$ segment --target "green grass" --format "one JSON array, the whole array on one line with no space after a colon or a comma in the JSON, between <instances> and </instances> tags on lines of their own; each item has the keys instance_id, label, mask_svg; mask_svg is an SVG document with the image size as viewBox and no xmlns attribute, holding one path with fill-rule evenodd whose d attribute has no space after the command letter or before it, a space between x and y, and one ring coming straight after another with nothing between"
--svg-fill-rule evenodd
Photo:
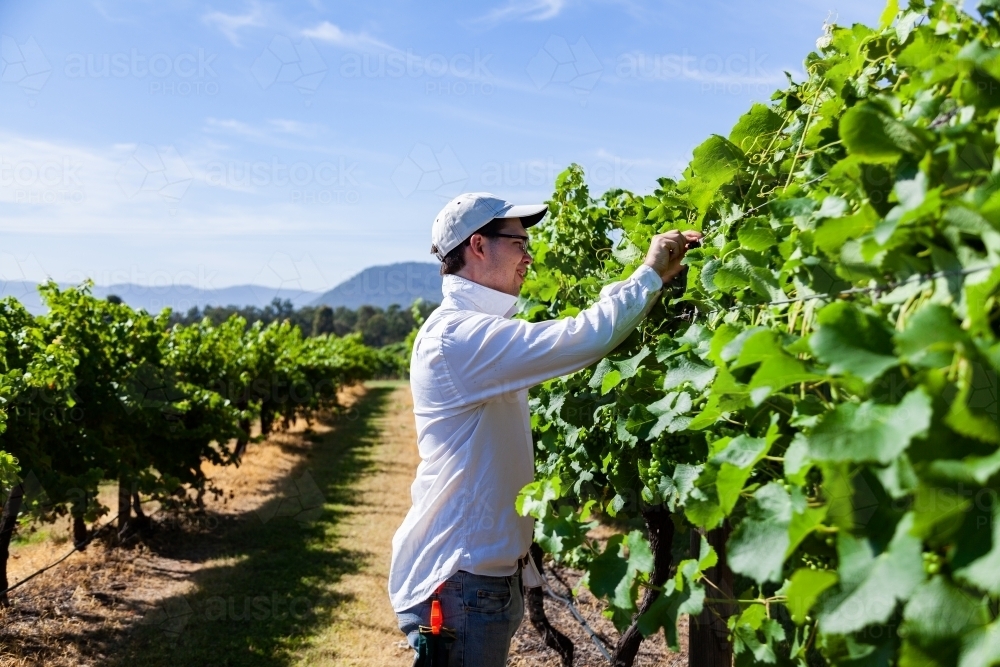
<instances>
[{"instance_id":1,"label":"green grass","mask_svg":"<svg viewBox=\"0 0 1000 667\"><path fill-rule=\"evenodd\" d=\"M365 382L365 386L371 388L394 388L402 386L409 386L409 380L394 379L396 380L372 380Z\"/></svg>"},{"instance_id":2,"label":"green grass","mask_svg":"<svg viewBox=\"0 0 1000 667\"><path fill-rule=\"evenodd\" d=\"M50 527L44 527L34 522L30 522L25 525L19 526L17 531L11 539L11 546L25 546L45 542L51 540L57 544L67 543L69 540L69 534L58 533Z\"/></svg>"},{"instance_id":3,"label":"green grass","mask_svg":"<svg viewBox=\"0 0 1000 667\"><path fill-rule=\"evenodd\" d=\"M294 653L330 622L331 611L345 599L332 592L332 585L361 565L359 555L334 543L343 507L352 503L351 482L370 466L367 453L377 435L374 420L385 408L389 394L399 383L371 382L366 396L356 406L358 419L342 419L335 430L324 437L311 449L306 464L288 476L281 506L255 512L221 524L204 542L205 556L218 563L221 548L224 562L199 570L193 577L197 588L190 594L167 599L137 628L124 648L111 652L115 659L107 664L125 667L189 666L276 667L292 664ZM297 520L292 515L296 493L308 508ZM312 500L320 493L322 504Z\"/></svg>"}]
</instances>

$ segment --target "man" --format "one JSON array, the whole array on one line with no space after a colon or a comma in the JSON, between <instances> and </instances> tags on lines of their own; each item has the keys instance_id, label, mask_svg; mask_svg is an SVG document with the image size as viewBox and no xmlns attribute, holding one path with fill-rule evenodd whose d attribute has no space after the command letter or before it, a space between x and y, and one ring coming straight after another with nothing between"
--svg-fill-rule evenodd
<instances>
[{"instance_id":1,"label":"man","mask_svg":"<svg viewBox=\"0 0 1000 667\"><path fill-rule=\"evenodd\" d=\"M411 489L412 507L394 537L389 584L390 600L412 648L418 648L420 625L429 626L433 600L443 613L443 625L457 632L448 663L450 667L499 667L505 664L510 640L523 618L522 567L528 587L541 584L526 554L532 541L533 519L518 515L513 507L520 488L533 481L534 466L527 389L544 381L580 370L603 358L629 335L647 314L663 284L679 273L687 244L702 237L698 232L670 232L653 237L645 262L627 280L605 287L599 301L573 318L537 323L510 319L530 262L526 230L544 218L546 205L515 206L488 193L461 194L443 208L432 226L432 251L442 262L444 300L421 327L414 344L410 373L421 462Z\"/></svg>"}]
</instances>

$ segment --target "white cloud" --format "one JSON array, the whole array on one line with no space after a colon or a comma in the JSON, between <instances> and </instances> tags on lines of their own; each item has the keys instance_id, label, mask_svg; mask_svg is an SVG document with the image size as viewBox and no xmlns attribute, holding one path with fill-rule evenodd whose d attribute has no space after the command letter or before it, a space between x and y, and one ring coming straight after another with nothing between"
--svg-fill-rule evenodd
<instances>
[{"instance_id":1,"label":"white cloud","mask_svg":"<svg viewBox=\"0 0 1000 667\"><path fill-rule=\"evenodd\" d=\"M260 5L254 2L245 14L229 14L219 11L210 12L202 17L203 21L218 28L234 46L240 46L240 31L247 28L262 27L267 25L263 11Z\"/></svg>"},{"instance_id":2,"label":"white cloud","mask_svg":"<svg viewBox=\"0 0 1000 667\"><path fill-rule=\"evenodd\" d=\"M194 149L192 164L201 164L230 158L251 146L262 146L281 149L291 156L296 154L321 156L326 159L341 157L371 165L391 166L398 163L398 155L360 147L334 143L330 138L330 127L319 123L305 123L284 119L272 119L258 123L250 123L235 119L221 119L208 117L202 129L205 134L218 138L205 143L200 150ZM271 153L260 154L259 149L249 148L249 154L256 159L271 159ZM247 141L247 145L241 145L238 140ZM237 140L229 143L229 137Z\"/></svg>"},{"instance_id":3,"label":"white cloud","mask_svg":"<svg viewBox=\"0 0 1000 667\"><path fill-rule=\"evenodd\" d=\"M303 30L302 35L309 38L347 48L358 49L371 49L395 51L391 46L362 32L358 33L346 32L336 25L328 21L324 21L314 27Z\"/></svg>"},{"instance_id":4,"label":"white cloud","mask_svg":"<svg viewBox=\"0 0 1000 667\"><path fill-rule=\"evenodd\" d=\"M206 119L206 130L213 130L220 131L246 137L259 138L266 135L265 133L249 124L244 122L233 119L218 119L210 117Z\"/></svg>"},{"instance_id":5,"label":"white cloud","mask_svg":"<svg viewBox=\"0 0 1000 667\"><path fill-rule=\"evenodd\" d=\"M256 125L233 119L219 119L210 117L205 120L205 131L227 134L264 142L277 139L282 136L293 136L311 139L315 138L326 133L328 128L324 125L317 123L309 123L288 119L269 119L265 123Z\"/></svg>"},{"instance_id":6,"label":"white cloud","mask_svg":"<svg viewBox=\"0 0 1000 667\"><path fill-rule=\"evenodd\" d=\"M310 138L315 137L320 134L325 130L325 126L315 123L306 123L298 121L286 119L272 119L268 121L271 126L281 133L295 135Z\"/></svg>"},{"instance_id":7,"label":"white cloud","mask_svg":"<svg viewBox=\"0 0 1000 667\"><path fill-rule=\"evenodd\" d=\"M567 5L567 0L509 0L505 5L495 8L477 21L485 23L495 24L507 21L521 20L528 21L544 21L557 17Z\"/></svg>"}]
</instances>

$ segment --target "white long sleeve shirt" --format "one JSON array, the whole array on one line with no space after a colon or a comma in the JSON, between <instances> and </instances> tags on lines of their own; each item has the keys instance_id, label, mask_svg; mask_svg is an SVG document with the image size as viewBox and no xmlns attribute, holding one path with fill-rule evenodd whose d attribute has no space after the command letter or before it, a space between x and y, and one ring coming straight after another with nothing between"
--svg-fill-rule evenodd
<instances>
[{"instance_id":1,"label":"white long sleeve shirt","mask_svg":"<svg viewBox=\"0 0 1000 667\"><path fill-rule=\"evenodd\" d=\"M441 583L460 570L487 576L507 576L515 573L517 560L527 552L532 541L533 518L518 516L513 505L520 490L534 479L534 461L527 396L527 388L592 365L621 343L645 317L663 284L656 272L643 264L628 279L605 287L598 302L572 318L536 323L510 319L517 298L453 275L444 276L442 304L426 320L415 340L410 371L420 459L411 492L412 506L394 537L388 588L393 607L398 613L427 599Z\"/></svg>"}]
</instances>

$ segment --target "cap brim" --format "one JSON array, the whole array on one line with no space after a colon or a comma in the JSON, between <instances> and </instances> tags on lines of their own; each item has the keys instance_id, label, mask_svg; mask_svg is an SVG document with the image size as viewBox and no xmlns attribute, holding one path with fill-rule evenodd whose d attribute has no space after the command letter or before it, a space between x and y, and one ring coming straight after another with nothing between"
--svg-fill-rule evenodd
<instances>
[{"instance_id":1,"label":"cap brim","mask_svg":"<svg viewBox=\"0 0 1000 667\"><path fill-rule=\"evenodd\" d=\"M536 224L542 220L548 209L547 204L528 204L526 205L514 205L496 217L499 218L520 218L523 227L528 228Z\"/></svg>"}]
</instances>

